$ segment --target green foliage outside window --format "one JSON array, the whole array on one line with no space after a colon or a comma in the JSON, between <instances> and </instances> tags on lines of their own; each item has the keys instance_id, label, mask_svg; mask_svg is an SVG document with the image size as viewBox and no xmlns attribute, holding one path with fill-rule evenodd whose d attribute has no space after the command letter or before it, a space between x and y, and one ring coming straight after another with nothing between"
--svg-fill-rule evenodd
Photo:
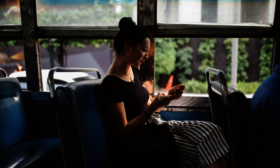
<instances>
[{"instance_id":1,"label":"green foliage outside window","mask_svg":"<svg viewBox=\"0 0 280 168\"><path fill-rule=\"evenodd\" d=\"M98 4L96 0L95 3L91 5L91 7L83 5L79 6L64 5L68 8L58 8L54 5L49 7L48 6L42 7L42 9L37 10L37 21L40 26L64 26L62 25L77 26L89 25L100 26L117 26L120 18L128 16L132 16L135 5L128 3L122 3L122 9L120 13L115 13L115 3L103 4ZM21 18L17 16L9 16L6 20L6 18L0 20L0 25L10 24L15 25L21 25ZM8 8L6 13L5 11L4 16L8 16Z\"/></svg>"},{"instance_id":2,"label":"green foliage outside window","mask_svg":"<svg viewBox=\"0 0 280 168\"><path fill-rule=\"evenodd\" d=\"M236 89L244 93L255 93L255 92L258 88L260 85L262 83L257 81L253 82L248 82L240 81L238 82L237 83L237 87ZM230 86L230 83L226 84L229 86Z\"/></svg>"},{"instance_id":3,"label":"green foliage outside window","mask_svg":"<svg viewBox=\"0 0 280 168\"><path fill-rule=\"evenodd\" d=\"M184 83L186 80L187 82L187 76L190 76L192 72L191 66L191 62L193 58L192 52L193 54L193 49L189 46L190 38L179 38L175 40L177 45L177 49L176 56L177 62L175 66L176 68L180 70L180 71L178 74L178 78L181 83Z\"/></svg>"},{"instance_id":4,"label":"green foliage outside window","mask_svg":"<svg viewBox=\"0 0 280 168\"><path fill-rule=\"evenodd\" d=\"M207 83L205 82L198 81L194 79L192 79L182 83L186 85L185 92L188 93L202 93L207 94ZM260 86L261 82L237 82L237 90L238 90L246 94L251 94L255 93L255 92L259 86ZM227 86L230 87L230 82L229 83L228 81Z\"/></svg>"},{"instance_id":5,"label":"green foliage outside window","mask_svg":"<svg viewBox=\"0 0 280 168\"><path fill-rule=\"evenodd\" d=\"M216 42L217 44L217 39L215 38L202 38L202 40L199 47L198 52L198 53L202 58L202 62L199 68L200 74L199 78L200 78L201 81L205 81L205 71L207 67L214 67L215 48L215 46Z\"/></svg>"},{"instance_id":6,"label":"green foliage outside window","mask_svg":"<svg viewBox=\"0 0 280 168\"><path fill-rule=\"evenodd\" d=\"M8 18L4 18L0 19L0 25L21 25L21 19L17 16L8 16L7 12L3 12L5 13L0 13L0 15L4 14L2 15Z\"/></svg>"},{"instance_id":7,"label":"green foliage outside window","mask_svg":"<svg viewBox=\"0 0 280 168\"><path fill-rule=\"evenodd\" d=\"M205 82L203 82L193 79L189 80L188 80L182 83L185 85L185 92L188 93L207 93L207 83Z\"/></svg>"},{"instance_id":8,"label":"green foliage outside window","mask_svg":"<svg viewBox=\"0 0 280 168\"><path fill-rule=\"evenodd\" d=\"M175 50L177 46L173 38L156 38L155 41L155 83L157 83L160 74L169 74L173 71L175 67L176 55L176 50Z\"/></svg>"},{"instance_id":9,"label":"green foliage outside window","mask_svg":"<svg viewBox=\"0 0 280 168\"><path fill-rule=\"evenodd\" d=\"M75 8L62 11L60 10L52 10L51 12L48 10L40 10L37 15L38 17L38 22L40 25L49 26L72 25L76 25L78 26L83 25L87 25L104 26L108 25L113 26L117 26L119 19L126 16L131 16L133 13L133 9L134 5L132 5L126 4L122 5L122 10L120 13L116 13L114 4L109 5L111 4L102 5L94 4L91 9L87 6L75 6Z\"/></svg>"},{"instance_id":10,"label":"green foliage outside window","mask_svg":"<svg viewBox=\"0 0 280 168\"><path fill-rule=\"evenodd\" d=\"M260 68L260 75L259 79L261 82L265 80L271 73L271 64L272 60L271 60L273 52L273 38L263 38L262 40L262 44L263 44L261 49L260 62L259 66Z\"/></svg>"},{"instance_id":11,"label":"green foliage outside window","mask_svg":"<svg viewBox=\"0 0 280 168\"><path fill-rule=\"evenodd\" d=\"M247 60L248 54L246 49L246 45L249 41L249 38L239 38L238 43L238 55L237 74L237 81L245 81L247 78L247 74L245 70L249 65L248 61ZM226 49L228 53L227 58L227 62L226 77L229 81L231 79L231 75L232 59L232 38L229 38L225 40L224 43L226 45Z\"/></svg>"},{"instance_id":12,"label":"green foliage outside window","mask_svg":"<svg viewBox=\"0 0 280 168\"><path fill-rule=\"evenodd\" d=\"M23 46L23 40L0 40L0 44L6 47L11 46Z\"/></svg>"}]
</instances>

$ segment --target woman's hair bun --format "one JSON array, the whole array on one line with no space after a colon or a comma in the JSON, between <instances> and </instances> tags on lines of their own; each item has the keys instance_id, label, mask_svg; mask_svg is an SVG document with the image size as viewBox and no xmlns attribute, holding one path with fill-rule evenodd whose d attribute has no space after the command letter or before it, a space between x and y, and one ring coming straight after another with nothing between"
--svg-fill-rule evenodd
<instances>
[{"instance_id":1,"label":"woman's hair bun","mask_svg":"<svg viewBox=\"0 0 280 168\"><path fill-rule=\"evenodd\" d=\"M120 20L119 25L119 29L122 30L126 30L131 29L136 26L136 25L135 21L134 23L131 17L124 17Z\"/></svg>"}]
</instances>

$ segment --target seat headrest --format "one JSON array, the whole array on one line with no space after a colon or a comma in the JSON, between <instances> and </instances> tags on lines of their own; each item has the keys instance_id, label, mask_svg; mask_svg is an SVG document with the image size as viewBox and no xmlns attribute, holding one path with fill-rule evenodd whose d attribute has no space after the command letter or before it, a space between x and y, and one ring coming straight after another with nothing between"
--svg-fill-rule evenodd
<instances>
[{"instance_id":1,"label":"seat headrest","mask_svg":"<svg viewBox=\"0 0 280 168\"><path fill-rule=\"evenodd\" d=\"M101 80L97 79L99 80L93 80L77 82L68 84L63 87L65 87L69 89L69 90L75 97L76 104L79 105L80 110L87 110L85 109L93 106L96 106L99 100L100 99L95 99L100 96L98 95L101 93L99 93L101 85Z\"/></svg>"},{"instance_id":2,"label":"seat headrest","mask_svg":"<svg viewBox=\"0 0 280 168\"><path fill-rule=\"evenodd\" d=\"M217 94L222 95L222 92L220 83L218 81L215 81L211 82L211 87L212 91L216 93ZM228 94L230 94L236 91L235 89L231 87L227 87L228 89Z\"/></svg>"},{"instance_id":3,"label":"seat headrest","mask_svg":"<svg viewBox=\"0 0 280 168\"><path fill-rule=\"evenodd\" d=\"M2 99L6 97L7 96L9 96L4 94L8 94L6 93L10 92L10 94L13 93L17 95L21 94L22 91L20 85L19 81L15 78L0 78L0 99ZM10 95L13 97L15 96Z\"/></svg>"}]
</instances>

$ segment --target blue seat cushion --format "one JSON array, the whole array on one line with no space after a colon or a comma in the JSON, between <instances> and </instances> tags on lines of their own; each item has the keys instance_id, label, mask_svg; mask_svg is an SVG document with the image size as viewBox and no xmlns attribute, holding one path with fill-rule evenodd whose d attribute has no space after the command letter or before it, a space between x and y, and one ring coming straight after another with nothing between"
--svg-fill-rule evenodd
<instances>
[{"instance_id":1,"label":"blue seat cushion","mask_svg":"<svg viewBox=\"0 0 280 168\"><path fill-rule=\"evenodd\" d=\"M40 139L30 140L23 142L17 144L4 150L0 151L0 167L25 167L40 159L43 159L47 157L51 157L54 152L60 151L60 147L59 140L58 138L48 138L44 139Z\"/></svg>"}]
</instances>

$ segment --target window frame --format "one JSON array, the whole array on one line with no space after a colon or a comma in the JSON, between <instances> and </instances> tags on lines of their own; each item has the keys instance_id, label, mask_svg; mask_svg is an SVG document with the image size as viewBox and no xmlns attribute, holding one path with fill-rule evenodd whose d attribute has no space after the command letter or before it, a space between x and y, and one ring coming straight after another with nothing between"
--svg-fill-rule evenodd
<instances>
[{"instance_id":1,"label":"window frame","mask_svg":"<svg viewBox=\"0 0 280 168\"><path fill-rule=\"evenodd\" d=\"M61 26L38 26L37 19L36 0L24 0L20 2L22 25L0 25L0 37L4 39L23 39L25 44L23 47L26 53L31 53L31 56L25 58L25 64L30 65L36 62L36 66L32 68L26 69L28 76L31 80L27 80L27 84L32 91L42 91L42 85L41 87L42 80L39 73L41 69L40 62L40 55L38 43L38 38L72 38L109 39L113 39L115 35L118 31L118 27L113 26L103 27L97 27ZM227 37L238 38L242 37L269 38L274 38L273 63L271 68L272 72L275 65L280 62L280 32L276 30L280 29L280 1L276 1L273 25L261 25L251 26L239 24L240 25L228 25L206 24L165 24L157 23L157 0L146 1L142 0L137 0L137 21L138 25L153 27L152 36L153 38L176 37L203 37L205 38L210 37ZM146 7L151 8L151 11L148 15L142 11ZM145 23L145 18L149 17L153 21ZM27 43L31 40L33 47L28 47ZM26 7L32 12L28 14ZM34 77L38 80L33 79L29 77ZM32 26L25 26L30 25Z\"/></svg>"},{"instance_id":2,"label":"window frame","mask_svg":"<svg viewBox=\"0 0 280 168\"><path fill-rule=\"evenodd\" d=\"M234 25L210 25L194 24L190 25L184 24L186 25L162 24L158 24L158 27L156 33L156 37L201 37L205 38L216 37L216 38L223 37L242 38L240 37L260 37L267 38L271 37L275 34L275 30L273 26L269 25L252 26Z\"/></svg>"},{"instance_id":3,"label":"window frame","mask_svg":"<svg viewBox=\"0 0 280 168\"><path fill-rule=\"evenodd\" d=\"M54 27L50 27L42 26L43 27L38 27L38 32L37 37L40 38L79 38L104 39L113 39L116 34L118 31L118 27L105 27L107 28L101 27L77 27L65 26L57 27L59 26Z\"/></svg>"},{"instance_id":4,"label":"window frame","mask_svg":"<svg viewBox=\"0 0 280 168\"><path fill-rule=\"evenodd\" d=\"M20 25L21 26L11 25L3 25L1 26L0 24L0 37L4 39L22 39L22 26Z\"/></svg>"}]
</instances>

